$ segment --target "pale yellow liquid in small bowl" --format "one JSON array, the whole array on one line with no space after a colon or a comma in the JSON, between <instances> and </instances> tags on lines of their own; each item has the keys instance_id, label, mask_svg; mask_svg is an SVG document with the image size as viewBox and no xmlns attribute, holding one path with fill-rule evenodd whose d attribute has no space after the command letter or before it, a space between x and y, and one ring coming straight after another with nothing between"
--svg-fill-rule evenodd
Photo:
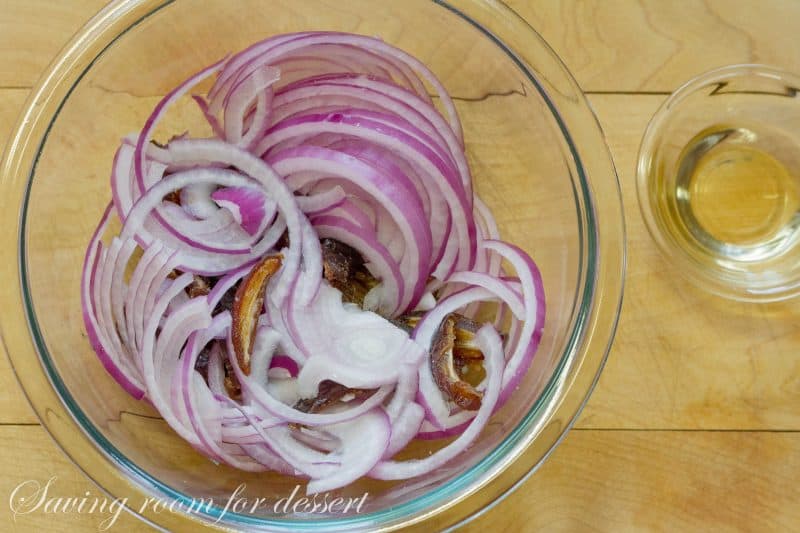
<instances>
[{"instance_id":1,"label":"pale yellow liquid in small bowl","mask_svg":"<svg viewBox=\"0 0 800 533\"><path fill-rule=\"evenodd\" d=\"M670 209L665 204L665 214L679 217L678 225L686 228L698 247L703 248L712 255L742 261L763 261L784 253L793 241L800 237L800 190L797 178L775 157L751 141L758 138L747 129L708 129L696 137L684 150L679 164L674 195L668 193L666 200L678 208Z\"/></svg>"},{"instance_id":2,"label":"pale yellow liquid in small bowl","mask_svg":"<svg viewBox=\"0 0 800 533\"><path fill-rule=\"evenodd\" d=\"M699 159L690 180L691 208L699 224L712 236L720 241L740 245L750 245L773 238L789 221L798 208L798 194L793 180L784 166L769 154L748 146L726 146L708 151Z\"/></svg>"}]
</instances>

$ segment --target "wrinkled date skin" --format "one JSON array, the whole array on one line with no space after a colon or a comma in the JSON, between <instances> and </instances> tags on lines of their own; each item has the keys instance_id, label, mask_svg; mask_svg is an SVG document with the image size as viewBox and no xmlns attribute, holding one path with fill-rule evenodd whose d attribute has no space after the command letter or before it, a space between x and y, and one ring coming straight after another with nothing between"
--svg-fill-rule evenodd
<instances>
[{"instance_id":1,"label":"wrinkled date skin","mask_svg":"<svg viewBox=\"0 0 800 533\"><path fill-rule=\"evenodd\" d=\"M469 330L474 331L473 324L467 324L466 319L456 314L450 314L445 318L434 336L430 352L430 367L436 384L442 393L462 409L475 411L480 408L482 400L482 393L478 391L468 382L462 379L456 369L454 351L459 336L466 337ZM466 348L460 350L462 356L460 360L482 360L483 356L478 350ZM463 326L457 329L457 324Z\"/></svg>"},{"instance_id":2,"label":"wrinkled date skin","mask_svg":"<svg viewBox=\"0 0 800 533\"><path fill-rule=\"evenodd\" d=\"M255 338L255 330L259 314L263 304L266 286L273 274L280 269L282 262L282 256L278 254L265 257L260 261L242 281L235 294L232 311L232 325L231 334L234 352L240 367L247 376L250 372L250 359Z\"/></svg>"},{"instance_id":3,"label":"wrinkled date skin","mask_svg":"<svg viewBox=\"0 0 800 533\"><path fill-rule=\"evenodd\" d=\"M318 412L326 407L343 399L346 395L351 394L354 400L365 400L374 393L377 389L356 389L350 388L330 380L324 380L319 384L317 397L309 399L302 399L295 404L294 408L300 411L308 413L314 413Z\"/></svg>"},{"instance_id":4,"label":"wrinkled date skin","mask_svg":"<svg viewBox=\"0 0 800 533\"><path fill-rule=\"evenodd\" d=\"M200 296L207 296L211 289L211 283L210 279L203 276L195 275L191 284L186 289L187 294L192 298Z\"/></svg>"},{"instance_id":5,"label":"wrinkled date skin","mask_svg":"<svg viewBox=\"0 0 800 533\"><path fill-rule=\"evenodd\" d=\"M482 393L474 388L485 376L482 352L472 344L478 324L463 315L452 313L445 318L434 336L430 351L430 365L436 385L447 398L464 410L479 410L482 400ZM246 375L250 374L250 358L253 347L258 316L263 305L266 286L274 273L282 266L282 255L276 254L263 258L239 284L232 302L232 343L239 366ZM343 300L362 305L364 296L378 281L369 275L359 254L349 246L332 239L322 239L324 279L343 293ZM350 395L356 400L364 400L376 391L372 389L351 389L335 382L327 380L320 383L316 397L298 401L293 408L308 413L318 412ZM411 332L425 313L412 313L391 321L398 327ZM197 277L189 289L192 295L207 294L210 283L204 278ZM240 393L238 383L228 383L228 378L236 378L226 367L226 387L231 386L229 392Z\"/></svg>"},{"instance_id":6,"label":"wrinkled date skin","mask_svg":"<svg viewBox=\"0 0 800 533\"><path fill-rule=\"evenodd\" d=\"M321 239L321 245L323 268L323 276L331 285L342 293L343 301L356 304L361 306L368 291L379 283L364 266L364 260L355 249L341 242L331 239Z\"/></svg>"}]
</instances>

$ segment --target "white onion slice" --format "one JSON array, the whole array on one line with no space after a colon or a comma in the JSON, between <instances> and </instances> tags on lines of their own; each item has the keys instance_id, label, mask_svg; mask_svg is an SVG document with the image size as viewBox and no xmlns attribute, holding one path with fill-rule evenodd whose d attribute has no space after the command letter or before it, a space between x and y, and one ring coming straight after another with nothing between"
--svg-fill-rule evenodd
<instances>
[{"instance_id":1,"label":"white onion slice","mask_svg":"<svg viewBox=\"0 0 800 533\"><path fill-rule=\"evenodd\" d=\"M540 272L525 251L502 241L491 211L474 193L461 126L452 101L431 71L415 58L377 38L330 32L308 32L272 37L194 74L159 101L139 133L123 138L114 160L111 176L112 199L87 247L80 290L88 340L112 377L132 396L149 401L180 436L212 461L251 472L272 471L308 478L308 495L338 489L366 475L386 481L432 475L474 443L493 413L509 398L530 366L544 327L544 293ZM475 388L483 396L476 411L461 410L434 379L429 352L442 322L455 311L476 318L487 301L498 307L474 335L474 347L482 352L486 376ZM216 74L214 85L206 95L192 95L213 134L205 139L183 131L163 146L151 143L151 136L176 101ZM261 288L264 303L255 312L248 364L241 367L231 339L242 334L241 294L247 294L253 267L269 255L280 255L281 266ZM403 461L393 460L414 438L456 438L427 457ZM332 238L356 251L338 257L324 256L320 240ZM342 301L342 275L348 283L362 283L359 304ZM106 235L114 215L123 223L118 236Z\"/></svg>"}]
</instances>

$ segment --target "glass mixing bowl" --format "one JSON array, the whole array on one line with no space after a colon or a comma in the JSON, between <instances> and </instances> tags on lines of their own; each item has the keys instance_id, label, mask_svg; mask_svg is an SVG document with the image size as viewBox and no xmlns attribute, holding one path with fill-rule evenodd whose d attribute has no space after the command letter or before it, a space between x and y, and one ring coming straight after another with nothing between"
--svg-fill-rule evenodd
<instances>
[{"instance_id":1,"label":"glass mixing bowl","mask_svg":"<svg viewBox=\"0 0 800 533\"><path fill-rule=\"evenodd\" d=\"M460 524L496 503L542 463L574 421L602 369L618 317L624 273L624 230L617 176L601 131L575 80L540 36L502 2L473 0L381 2L370 0L229 0L179 1L129 0L110 4L83 28L50 67L31 96L8 147L2 171L3 240L1 325L5 348L22 385L39 418L69 457L111 497L127 498L129 508L150 523L174 531L194 527L277 530L387 530L410 526L426 531ZM344 497L370 493L359 513L343 515L295 514L268 505L255 513L223 508L227 499L244 482L246 496L274 502L291 494L298 480L277 475L251 474L216 465L193 451L146 403L133 400L106 373L90 347L82 321L79 289L82 259L93 229L110 196L109 177L113 153L121 137L140 128L158 98L194 71L273 33L325 29L376 35L420 58L438 75L454 99L464 125L467 153L478 193L495 213L502 237L522 247L536 259L543 276L548 307L544 335L533 365L519 388L468 451L449 464L421 478L397 482L359 481L336 493ZM141 506L147 496L175 503L173 511ZM215 504L185 513L193 498L213 499ZM416 445L419 451L442 444L427 440Z\"/></svg>"}]
</instances>

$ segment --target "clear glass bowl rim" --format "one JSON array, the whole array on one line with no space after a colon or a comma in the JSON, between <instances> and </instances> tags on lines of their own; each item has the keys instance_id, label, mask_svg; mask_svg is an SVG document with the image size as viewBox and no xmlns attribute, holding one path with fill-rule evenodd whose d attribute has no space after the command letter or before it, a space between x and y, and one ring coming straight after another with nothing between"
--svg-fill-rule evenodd
<instances>
[{"instance_id":1,"label":"clear glass bowl rim","mask_svg":"<svg viewBox=\"0 0 800 533\"><path fill-rule=\"evenodd\" d=\"M308 522L260 519L229 513L215 526L324 531L361 529L392 530L410 526L425 531L423 521L435 515L446 525L458 525L488 510L532 474L567 433L594 388L613 340L621 305L625 263L625 241L620 190L615 168L598 122L574 79L552 49L528 24L502 2L474 0L432 0L472 24L503 49L535 86L552 112L571 150L578 175L577 207L582 209L583 241L582 287L570 339L546 390L516 428L494 450L473 467L442 486L396 508L356 517ZM117 0L103 9L80 30L49 67L29 97L13 135L9 139L0 173L6 232L1 236L7 249L19 249L19 255L3 254L0 270L7 278L21 281L1 289L0 329L4 348L22 388L44 427L77 467L112 498L130 494L167 497L187 501L191 498L166 486L127 460L102 436L80 410L59 377L39 331L28 288L26 268L25 216L36 162L59 111L95 60L129 29L176 0ZM507 30L510 41L519 38L512 32L520 32L552 75L550 92L533 73L527 62L504 43L504 31L487 27L499 19L512 28ZM125 508L155 527L171 529L201 525L196 517L183 514L140 512ZM579 153L584 145L592 148L582 159ZM581 127L570 131L566 125L579 121Z\"/></svg>"},{"instance_id":2,"label":"clear glass bowl rim","mask_svg":"<svg viewBox=\"0 0 800 533\"><path fill-rule=\"evenodd\" d=\"M742 63L722 66L704 72L686 81L672 93L659 107L649 121L644 133L637 156L636 185L640 213L647 229L663 257L676 266L683 276L696 286L718 296L739 301L755 303L767 303L787 300L800 295L800 278L786 286L769 290L752 291L744 284L724 281L690 259L684 249L663 233L658 222L658 216L652 205L650 193L652 182L650 175L655 147L662 135L662 130L667 123L672 109L691 95L707 86L727 80L761 77L791 82L794 87L800 88L800 75L768 65L756 63Z\"/></svg>"}]
</instances>

